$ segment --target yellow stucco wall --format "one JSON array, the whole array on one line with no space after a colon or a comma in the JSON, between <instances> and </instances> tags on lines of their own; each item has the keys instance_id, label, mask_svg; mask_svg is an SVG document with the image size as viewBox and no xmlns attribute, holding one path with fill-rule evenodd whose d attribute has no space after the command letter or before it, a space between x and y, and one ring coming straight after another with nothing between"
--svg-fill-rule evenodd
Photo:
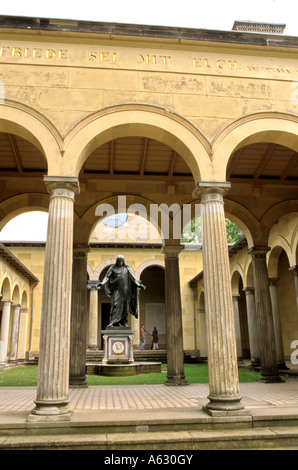
<instances>
[{"instance_id":1,"label":"yellow stucco wall","mask_svg":"<svg viewBox=\"0 0 298 470\"><path fill-rule=\"evenodd\" d=\"M5 103L9 109L3 111L3 118L15 123L19 130L43 150L48 161L49 175L77 175L83 162L94 145L98 146L108 140L126 135L133 126L135 135L140 134L163 140L182 155L191 169L195 179L225 181L227 161L232 151L242 142L257 133L275 132L275 140L296 148L297 126L295 92L292 85L297 78L298 64L296 51L290 47L280 48L267 44L266 48L225 42L190 40L181 41L177 38L165 38L161 47L155 37L108 36L104 33L93 34L56 31L54 37L50 32L18 31L2 31L0 55L1 65L0 78L4 85ZM29 114L25 122L21 117L25 113ZM287 135L278 135L281 128Z\"/></svg>"}]
</instances>

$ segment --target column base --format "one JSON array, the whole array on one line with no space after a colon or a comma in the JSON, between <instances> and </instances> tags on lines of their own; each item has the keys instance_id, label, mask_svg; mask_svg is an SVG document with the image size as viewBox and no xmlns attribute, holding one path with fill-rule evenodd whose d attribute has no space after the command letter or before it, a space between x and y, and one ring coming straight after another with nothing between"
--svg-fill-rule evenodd
<instances>
[{"instance_id":1,"label":"column base","mask_svg":"<svg viewBox=\"0 0 298 470\"><path fill-rule=\"evenodd\" d=\"M251 362L250 367L254 369L256 368L260 368L261 366L261 362L258 360L251 360Z\"/></svg>"},{"instance_id":2,"label":"column base","mask_svg":"<svg viewBox=\"0 0 298 470\"><path fill-rule=\"evenodd\" d=\"M87 388L88 386L85 375L81 376L74 376L69 378L69 387L76 388Z\"/></svg>"},{"instance_id":3,"label":"column base","mask_svg":"<svg viewBox=\"0 0 298 470\"><path fill-rule=\"evenodd\" d=\"M261 374L261 376L258 382L265 383L281 383L286 382L277 374Z\"/></svg>"},{"instance_id":4,"label":"column base","mask_svg":"<svg viewBox=\"0 0 298 470\"><path fill-rule=\"evenodd\" d=\"M251 413L245 409L244 405L240 402L242 397L221 397L213 396L209 395L208 398L211 402L203 407L202 406L203 411L212 416L247 416Z\"/></svg>"},{"instance_id":5,"label":"column base","mask_svg":"<svg viewBox=\"0 0 298 470\"><path fill-rule=\"evenodd\" d=\"M35 402L36 406L31 412L27 419L28 422L52 422L71 421L72 411L69 406L68 402L51 402L47 401L40 402L36 400Z\"/></svg>"},{"instance_id":6,"label":"column base","mask_svg":"<svg viewBox=\"0 0 298 470\"><path fill-rule=\"evenodd\" d=\"M171 386L175 386L188 385L188 383L185 378L186 377L177 376L173 376L175 377L167 377L167 379L164 384L164 385Z\"/></svg>"}]
</instances>

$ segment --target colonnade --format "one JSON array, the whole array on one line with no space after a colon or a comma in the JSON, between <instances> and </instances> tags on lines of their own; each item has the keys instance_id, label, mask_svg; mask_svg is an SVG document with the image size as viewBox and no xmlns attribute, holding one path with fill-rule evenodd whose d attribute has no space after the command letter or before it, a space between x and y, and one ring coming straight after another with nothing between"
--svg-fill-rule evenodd
<instances>
[{"instance_id":1,"label":"colonnade","mask_svg":"<svg viewBox=\"0 0 298 470\"><path fill-rule=\"evenodd\" d=\"M3 305L0 329L0 363L12 362L17 361L19 354L25 357L26 346L25 341L21 341L22 336L22 332L25 333L28 319L29 311L27 307L22 307L20 303L15 303L10 299L8 300L2 299L2 305ZM9 338L10 340L10 347L8 352ZM10 329L10 322L11 324L11 332Z\"/></svg>"},{"instance_id":2,"label":"colonnade","mask_svg":"<svg viewBox=\"0 0 298 470\"><path fill-rule=\"evenodd\" d=\"M48 228L44 270L43 296L40 341L39 373L35 406L28 418L29 421L66 420L71 418L68 396L69 386L85 387L85 358L86 348L97 348L96 332L97 314L89 323L89 345L86 340L87 334L87 266L88 246L73 246L73 220L75 195L79 190L78 179L72 178L44 177L50 196ZM237 357L237 341L234 316L237 311L237 299L233 298L231 289L229 257L227 248L224 207L224 196L228 188L227 184L198 183L197 193L202 205L203 247L203 257L208 340L209 394L205 411L212 415L246 413L239 392ZM277 365L284 362L281 338L275 279L268 279L266 260L267 247L253 247L249 251L252 257L254 288L245 288L251 356L255 363L261 363L261 380L268 382L280 381ZM168 348L166 385L187 385L184 372L182 322L179 270L179 257L182 247L171 240L165 241L162 251L165 258L165 295ZM11 302L3 300L3 306L1 334L8 338L8 330ZM16 304L13 311L12 338L16 338L21 306ZM97 304L97 290L90 290L90 304ZM15 357L17 340L13 339L10 354L10 361ZM261 336L256 339L256 329ZM98 308L91 308L94 313Z\"/></svg>"},{"instance_id":3,"label":"colonnade","mask_svg":"<svg viewBox=\"0 0 298 470\"><path fill-rule=\"evenodd\" d=\"M86 291L87 247L76 247L73 254L73 219L75 194L80 189L76 178L57 178L45 177L50 196L47 240L45 258L40 345L39 369L36 404L28 418L30 421L71 419L68 397L69 380L77 385L85 386L84 370L85 360L83 354L86 350L86 331L83 326L87 309ZM211 414L240 412L244 410L239 392L237 361L228 252L227 248L223 198L226 188L222 185L200 184L199 193L203 207L203 252L208 320L209 343L209 361L210 391L209 398L210 402L206 407L206 411ZM183 362L182 323L179 270L179 254L181 247L169 242L164 244L166 289L165 296L168 343L168 370L167 385L186 385Z\"/></svg>"}]
</instances>

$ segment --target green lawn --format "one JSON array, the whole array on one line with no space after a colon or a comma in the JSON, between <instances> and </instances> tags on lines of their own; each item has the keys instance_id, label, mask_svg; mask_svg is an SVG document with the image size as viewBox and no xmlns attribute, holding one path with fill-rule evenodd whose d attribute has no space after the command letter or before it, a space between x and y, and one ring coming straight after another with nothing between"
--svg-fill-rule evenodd
<instances>
[{"instance_id":1,"label":"green lawn","mask_svg":"<svg viewBox=\"0 0 298 470\"><path fill-rule=\"evenodd\" d=\"M126 377L109 377L90 375L87 376L87 381L89 385L113 385L152 384L163 384L166 379L166 364L162 364L162 373L156 373ZM19 366L0 371L0 386L4 387L13 386L37 386L37 378L38 366ZM185 364L185 372L187 383L208 383L208 367L204 364ZM249 371L239 370L239 382L252 382L257 381L260 376L259 374L253 371Z\"/></svg>"}]
</instances>

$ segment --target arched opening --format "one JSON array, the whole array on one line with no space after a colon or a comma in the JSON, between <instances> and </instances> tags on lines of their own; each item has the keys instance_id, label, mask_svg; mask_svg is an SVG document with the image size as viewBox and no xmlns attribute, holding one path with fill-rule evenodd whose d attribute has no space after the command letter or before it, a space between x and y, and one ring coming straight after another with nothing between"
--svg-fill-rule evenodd
<instances>
[{"instance_id":1,"label":"arched opening","mask_svg":"<svg viewBox=\"0 0 298 470\"><path fill-rule=\"evenodd\" d=\"M289 262L286 252L281 249L278 259L278 278L276 279L277 299L276 309L278 310L278 315L280 319L281 333L285 358L289 359L292 353L291 344L293 341L297 339L298 326L297 309L295 287L293 273L290 269Z\"/></svg>"},{"instance_id":2,"label":"arched opening","mask_svg":"<svg viewBox=\"0 0 298 470\"><path fill-rule=\"evenodd\" d=\"M25 212L12 218L3 228L0 232L0 241L37 241L42 242L46 241L47 226L48 218L48 213L43 211L33 211L28 208L28 212Z\"/></svg>"},{"instance_id":3,"label":"arched opening","mask_svg":"<svg viewBox=\"0 0 298 470\"><path fill-rule=\"evenodd\" d=\"M167 346L166 321L165 314L165 272L163 268L159 266L154 265L146 267L141 274L141 282L146 286L146 290L142 292L140 299L140 307L139 311L140 315L139 323L140 325L144 324L147 331L151 334L155 325L158 332L158 343L159 349L166 350ZM151 349L152 343L151 339L148 335L146 342L145 349Z\"/></svg>"}]
</instances>

